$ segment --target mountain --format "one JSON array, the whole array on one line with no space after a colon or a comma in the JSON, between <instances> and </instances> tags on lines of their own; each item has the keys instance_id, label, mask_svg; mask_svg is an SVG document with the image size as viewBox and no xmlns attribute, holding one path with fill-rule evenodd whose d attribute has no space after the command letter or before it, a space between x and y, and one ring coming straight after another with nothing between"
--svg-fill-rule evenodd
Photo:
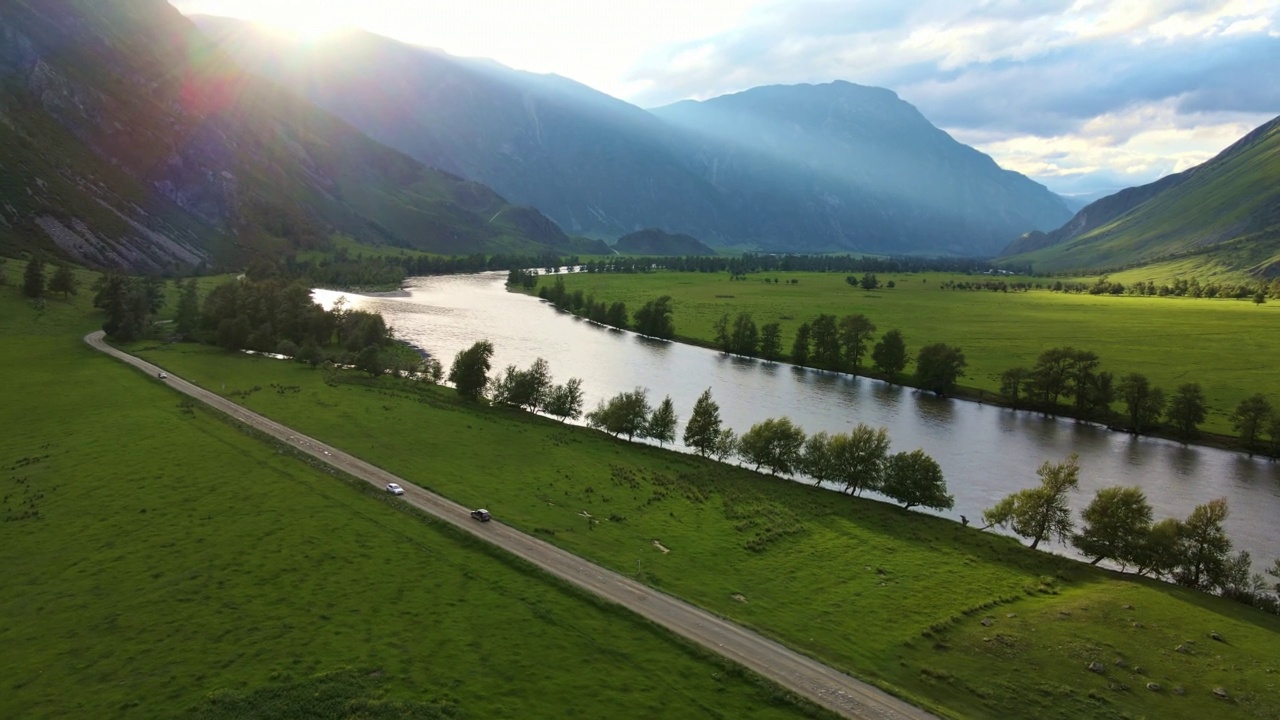
<instances>
[{"instance_id":1,"label":"mountain","mask_svg":"<svg viewBox=\"0 0 1280 720\"><path fill-rule=\"evenodd\" d=\"M317 43L292 40L243 22L204 17L195 20L226 51L246 66L299 92L374 137L426 163L488 184L513 201L535 206L571 232L610 239L649 227L695 236L709 243L783 251L842 251L889 253L994 254L1028 229L1049 230L1072 215L1060 198L1023 176L1000 169L990 158L953 140L891 92L844 83L761 88L700 103L686 102L648 112L559 76L523 73L486 60L465 59L358 31Z\"/></svg>"},{"instance_id":2,"label":"mountain","mask_svg":"<svg viewBox=\"0 0 1280 720\"><path fill-rule=\"evenodd\" d=\"M164 271L202 264L233 265L324 244L332 233L345 233L361 240L453 253L502 250L532 252L575 245L556 224L534 210L511 205L487 186L433 169L383 145L275 84L245 72L165 0L6 0L0 4L0 198L0 250L53 250L94 266Z\"/></svg>"},{"instance_id":3,"label":"mountain","mask_svg":"<svg viewBox=\"0 0 1280 720\"><path fill-rule=\"evenodd\" d=\"M618 253L647 256L711 256L716 254L715 250L693 237L682 234L671 234L657 229L645 229L619 238L613 249Z\"/></svg>"},{"instance_id":4,"label":"mountain","mask_svg":"<svg viewBox=\"0 0 1280 720\"><path fill-rule=\"evenodd\" d=\"M1280 274L1280 116L1252 131L1208 162L1143 186L1123 190L1084 207L1069 223L1050 233L1030 233L1011 244L1002 254L1019 263L1032 263L1037 270L1102 270L1144 264L1170 258L1194 255L1225 270L1269 276Z\"/></svg>"}]
</instances>

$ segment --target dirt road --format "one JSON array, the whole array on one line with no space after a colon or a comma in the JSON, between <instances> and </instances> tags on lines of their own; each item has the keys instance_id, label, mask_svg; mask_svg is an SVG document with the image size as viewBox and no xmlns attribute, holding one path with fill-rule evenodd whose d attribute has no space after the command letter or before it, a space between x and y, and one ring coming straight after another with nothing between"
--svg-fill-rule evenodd
<instances>
[{"instance_id":1,"label":"dirt road","mask_svg":"<svg viewBox=\"0 0 1280 720\"><path fill-rule=\"evenodd\" d=\"M850 718L919 719L935 717L871 686L724 619L602 567L496 521L480 523L470 519L469 509L324 443L300 433L171 374L162 382L250 426L285 442L342 471L382 488L393 481L405 488L404 501L493 544L573 584L620 605L835 712ZM85 337L87 344L156 377L163 369L107 345L100 330Z\"/></svg>"}]
</instances>

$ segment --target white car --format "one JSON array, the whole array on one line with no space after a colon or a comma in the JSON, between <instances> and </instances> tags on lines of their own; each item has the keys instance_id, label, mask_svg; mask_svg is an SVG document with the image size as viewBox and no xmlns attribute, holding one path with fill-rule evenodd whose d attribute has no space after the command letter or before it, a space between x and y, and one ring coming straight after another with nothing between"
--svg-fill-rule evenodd
<instances>
[{"instance_id":1,"label":"white car","mask_svg":"<svg viewBox=\"0 0 1280 720\"><path fill-rule=\"evenodd\" d=\"M160 371L157 377L160 379L167 379L168 377L167 373L163 371Z\"/></svg>"},{"instance_id":2,"label":"white car","mask_svg":"<svg viewBox=\"0 0 1280 720\"><path fill-rule=\"evenodd\" d=\"M404 490L399 484L395 483L389 483L386 487L386 491L394 495L404 495Z\"/></svg>"}]
</instances>

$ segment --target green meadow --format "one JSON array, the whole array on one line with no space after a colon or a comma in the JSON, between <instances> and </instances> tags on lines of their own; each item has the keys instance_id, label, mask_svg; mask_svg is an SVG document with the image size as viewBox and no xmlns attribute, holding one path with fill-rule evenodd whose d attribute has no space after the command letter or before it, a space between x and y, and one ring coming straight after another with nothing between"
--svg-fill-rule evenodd
<instances>
[{"instance_id":1,"label":"green meadow","mask_svg":"<svg viewBox=\"0 0 1280 720\"><path fill-rule=\"evenodd\" d=\"M841 273L773 273L748 275L746 281L730 281L728 274L658 272L646 274L574 274L565 276L566 286L609 302L623 301L632 311L660 295L671 295L678 339L708 346L714 342L713 323L725 313L749 312L758 324L781 323L784 353L789 353L797 326L821 314L865 314L877 325L877 336L894 327L903 333L911 357L922 345L939 342L962 347L969 366L960 384L974 392L996 393L1001 372L1017 366L1032 367L1041 351L1060 345L1092 350L1102 358L1101 368L1118 376L1132 372L1142 373L1170 393L1183 383L1200 382L1211 409L1204 430L1231 435L1230 414L1242 398L1260 391L1280 404L1280 377L1273 369L1280 352L1280 301L1258 306L1243 300L1081 295L1035 291L1023 293L940 289L945 282L982 282L989 279L1049 283L1043 278L994 277L934 274L879 274L882 284L892 279L897 287L866 291L849 286ZM780 283L764 283L766 276Z\"/></svg>"},{"instance_id":2,"label":"green meadow","mask_svg":"<svg viewBox=\"0 0 1280 720\"><path fill-rule=\"evenodd\" d=\"M474 718L826 717L740 669L616 608L597 601L359 482L338 477L230 424L154 380L87 348L79 338L98 325L85 296L49 301L42 311L18 297L13 264L0 291L0 376L4 377L0 445L0 718L193 718L215 720L249 717ZM430 416L418 430L426 438L471 412ZM230 356L209 357L217 363L253 371ZM484 477L488 468L473 459L465 474Z\"/></svg>"},{"instance_id":3,"label":"green meadow","mask_svg":"<svg viewBox=\"0 0 1280 720\"><path fill-rule=\"evenodd\" d=\"M929 516L616 439L520 412L464 404L451 390L226 353L198 346L145 343L131 348L145 358L464 504L489 507L502 521L719 613L947 716L981 718L1280 718L1280 619L1236 603L1030 551L1012 540Z\"/></svg>"}]
</instances>

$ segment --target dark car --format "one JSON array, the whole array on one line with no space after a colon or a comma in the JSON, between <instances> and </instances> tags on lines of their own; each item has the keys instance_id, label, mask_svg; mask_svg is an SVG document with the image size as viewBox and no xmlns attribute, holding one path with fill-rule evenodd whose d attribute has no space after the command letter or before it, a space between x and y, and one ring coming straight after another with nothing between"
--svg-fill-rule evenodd
<instances>
[{"instance_id":1,"label":"dark car","mask_svg":"<svg viewBox=\"0 0 1280 720\"><path fill-rule=\"evenodd\" d=\"M477 509L470 512L471 517L479 521L484 522L491 520L491 515L489 511L485 509Z\"/></svg>"}]
</instances>

